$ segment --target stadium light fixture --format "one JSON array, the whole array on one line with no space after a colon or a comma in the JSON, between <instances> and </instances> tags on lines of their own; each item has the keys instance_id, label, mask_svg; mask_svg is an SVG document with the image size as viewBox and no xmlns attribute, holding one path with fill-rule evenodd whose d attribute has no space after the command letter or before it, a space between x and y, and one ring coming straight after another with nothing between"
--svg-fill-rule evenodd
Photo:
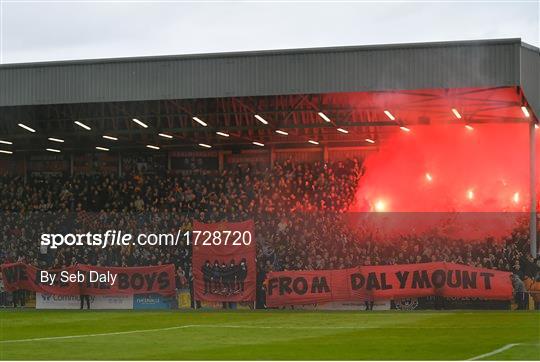
<instances>
[{"instance_id":1,"label":"stadium light fixture","mask_svg":"<svg viewBox=\"0 0 540 362\"><path fill-rule=\"evenodd\" d=\"M347 134L350 132L348 130L341 128L337 128L337 132L338 131L342 133Z\"/></svg>"},{"instance_id":2,"label":"stadium light fixture","mask_svg":"<svg viewBox=\"0 0 540 362\"><path fill-rule=\"evenodd\" d=\"M209 125L208 124L197 117L192 117L192 119L201 125L205 127Z\"/></svg>"},{"instance_id":3,"label":"stadium light fixture","mask_svg":"<svg viewBox=\"0 0 540 362\"><path fill-rule=\"evenodd\" d=\"M216 134L221 136L224 137L230 137L230 135L224 132L219 131L217 132L216 133Z\"/></svg>"},{"instance_id":4,"label":"stadium light fixture","mask_svg":"<svg viewBox=\"0 0 540 362\"><path fill-rule=\"evenodd\" d=\"M452 111L455 116L457 119L461 119L462 117L458 110L454 108L452 108Z\"/></svg>"},{"instance_id":5,"label":"stadium light fixture","mask_svg":"<svg viewBox=\"0 0 540 362\"><path fill-rule=\"evenodd\" d=\"M528 107L522 106L521 109L525 117L529 118L530 116L530 114L527 108Z\"/></svg>"},{"instance_id":6,"label":"stadium light fixture","mask_svg":"<svg viewBox=\"0 0 540 362\"><path fill-rule=\"evenodd\" d=\"M79 121L74 121L74 123L86 130L91 130L91 127L90 127L83 123Z\"/></svg>"},{"instance_id":7,"label":"stadium light fixture","mask_svg":"<svg viewBox=\"0 0 540 362\"><path fill-rule=\"evenodd\" d=\"M112 141L116 141L119 139L116 137L111 136L107 135L103 135L105 136L101 136L105 139L112 140Z\"/></svg>"},{"instance_id":8,"label":"stadium light fixture","mask_svg":"<svg viewBox=\"0 0 540 362\"><path fill-rule=\"evenodd\" d=\"M470 125L465 125L465 128L470 131L473 131L474 129L475 128Z\"/></svg>"},{"instance_id":9,"label":"stadium light fixture","mask_svg":"<svg viewBox=\"0 0 540 362\"><path fill-rule=\"evenodd\" d=\"M0 140L0 144L12 145L13 143L13 142L2 140Z\"/></svg>"},{"instance_id":10,"label":"stadium light fixture","mask_svg":"<svg viewBox=\"0 0 540 362\"><path fill-rule=\"evenodd\" d=\"M282 135L288 135L288 132L280 130L276 130L275 132Z\"/></svg>"},{"instance_id":11,"label":"stadium light fixture","mask_svg":"<svg viewBox=\"0 0 540 362\"><path fill-rule=\"evenodd\" d=\"M201 143L198 144L198 145L205 148L212 148L212 146L207 144Z\"/></svg>"},{"instance_id":12,"label":"stadium light fixture","mask_svg":"<svg viewBox=\"0 0 540 362\"><path fill-rule=\"evenodd\" d=\"M433 179L431 174L430 173L426 173L425 176L425 177L428 182L432 182Z\"/></svg>"},{"instance_id":13,"label":"stadium light fixture","mask_svg":"<svg viewBox=\"0 0 540 362\"><path fill-rule=\"evenodd\" d=\"M252 144L262 147L264 147L264 144L260 142L254 141L253 140Z\"/></svg>"},{"instance_id":14,"label":"stadium light fixture","mask_svg":"<svg viewBox=\"0 0 540 362\"><path fill-rule=\"evenodd\" d=\"M95 148L98 150L105 151L109 151L109 149L104 147L96 146Z\"/></svg>"},{"instance_id":15,"label":"stadium light fixture","mask_svg":"<svg viewBox=\"0 0 540 362\"><path fill-rule=\"evenodd\" d=\"M49 136L48 140L51 141L59 143L63 143L66 142L62 139L50 137Z\"/></svg>"},{"instance_id":16,"label":"stadium light fixture","mask_svg":"<svg viewBox=\"0 0 540 362\"><path fill-rule=\"evenodd\" d=\"M142 127L144 128L148 128L148 125L136 118L133 118L132 121L136 123Z\"/></svg>"},{"instance_id":17,"label":"stadium light fixture","mask_svg":"<svg viewBox=\"0 0 540 362\"><path fill-rule=\"evenodd\" d=\"M268 123L268 121L267 121L262 117L260 115L256 114L254 117L259 121L264 124L267 125Z\"/></svg>"},{"instance_id":18,"label":"stadium light fixture","mask_svg":"<svg viewBox=\"0 0 540 362\"><path fill-rule=\"evenodd\" d=\"M151 149L158 150L160 149L160 147L153 145L146 145L146 147Z\"/></svg>"},{"instance_id":19,"label":"stadium light fixture","mask_svg":"<svg viewBox=\"0 0 540 362\"><path fill-rule=\"evenodd\" d=\"M7 154L13 154L13 152L12 151L4 150L0 150L0 153Z\"/></svg>"},{"instance_id":20,"label":"stadium light fixture","mask_svg":"<svg viewBox=\"0 0 540 362\"><path fill-rule=\"evenodd\" d=\"M404 126L400 126L400 129L405 132L410 132L410 129L409 128Z\"/></svg>"},{"instance_id":21,"label":"stadium light fixture","mask_svg":"<svg viewBox=\"0 0 540 362\"><path fill-rule=\"evenodd\" d=\"M375 142L373 139L367 138L364 140L369 143L374 144Z\"/></svg>"},{"instance_id":22,"label":"stadium light fixture","mask_svg":"<svg viewBox=\"0 0 540 362\"><path fill-rule=\"evenodd\" d=\"M470 188L467 192L467 197L469 200L473 200L474 198L474 191L471 189Z\"/></svg>"},{"instance_id":23,"label":"stadium light fixture","mask_svg":"<svg viewBox=\"0 0 540 362\"><path fill-rule=\"evenodd\" d=\"M384 110L385 115L390 119L390 120L395 121L395 118L391 112L387 110Z\"/></svg>"},{"instance_id":24,"label":"stadium light fixture","mask_svg":"<svg viewBox=\"0 0 540 362\"><path fill-rule=\"evenodd\" d=\"M61 151L57 149L50 148L46 148L46 151L57 153L60 153Z\"/></svg>"},{"instance_id":25,"label":"stadium light fixture","mask_svg":"<svg viewBox=\"0 0 540 362\"><path fill-rule=\"evenodd\" d=\"M171 135L163 133L159 133L158 136L169 139L171 139L174 137Z\"/></svg>"},{"instance_id":26,"label":"stadium light fixture","mask_svg":"<svg viewBox=\"0 0 540 362\"><path fill-rule=\"evenodd\" d=\"M309 140L308 142L315 145L319 145L319 142L318 142L314 140Z\"/></svg>"},{"instance_id":27,"label":"stadium light fixture","mask_svg":"<svg viewBox=\"0 0 540 362\"><path fill-rule=\"evenodd\" d=\"M515 192L512 198L513 202L517 204L518 202L519 204L520 197L519 192Z\"/></svg>"},{"instance_id":28,"label":"stadium light fixture","mask_svg":"<svg viewBox=\"0 0 540 362\"><path fill-rule=\"evenodd\" d=\"M322 112L318 112L318 114L323 120L327 122L331 122L331 121L328 116L327 116Z\"/></svg>"},{"instance_id":29,"label":"stadium light fixture","mask_svg":"<svg viewBox=\"0 0 540 362\"><path fill-rule=\"evenodd\" d=\"M22 123L18 123L18 126L30 132L35 133L36 131L36 130Z\"/></svg>"}]
</instances>

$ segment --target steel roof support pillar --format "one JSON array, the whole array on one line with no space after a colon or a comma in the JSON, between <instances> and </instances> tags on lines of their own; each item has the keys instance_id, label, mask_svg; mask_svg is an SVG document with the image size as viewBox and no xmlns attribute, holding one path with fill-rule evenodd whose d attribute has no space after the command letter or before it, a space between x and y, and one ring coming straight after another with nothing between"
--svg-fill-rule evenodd
<instances>
[{"instance_id":1,"label":"steel roof support pillar","mask_svg":"<svg viewBox=\"0 0 540 362\"><path fill-rule=\"evenodd\" d=\"M537 221L536 202L537 204L536 195L536 151L535 153L536 145L536 129L535 124L537 124L533 121L529 123L529 142L530 184L529 183L530 200L530 252L533 257L536 257L538 253L537 244Z\"/></svg>"}]
</instances>

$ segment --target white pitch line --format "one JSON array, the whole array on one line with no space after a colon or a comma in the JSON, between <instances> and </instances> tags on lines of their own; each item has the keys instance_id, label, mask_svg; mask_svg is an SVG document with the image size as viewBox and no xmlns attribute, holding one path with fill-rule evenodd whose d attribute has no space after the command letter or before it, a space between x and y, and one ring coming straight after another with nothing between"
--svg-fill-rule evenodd
<instances>
[{"instance_id":1,"label":"white pitch line","mask_svg":"<svg viewBox=\"0 0 540 362\"><path fill-rule=\"evenodd\" d=\"M178 326L162 328L155 329L137 330L126 331L118 332L112 332L95 334L75 335L49 337L34 338L13 340L6 340L0 341L0 343L10 343L27 342L40 341L53 340L70 339L79 338L94 337L105 336L120 335L141 333L162 331L195 327L197 325L184 325L182 326Z\"/></svg>"},{"instance_id":2,"label":"white pitch line","mask_svg":"<svg viewBox=\"0 0 540 362\"><path fill-rule=\"evenodd\" d=\"M423 326L419 327L407 326L342 326L270 326L248 325L196 325L193 327L232 328L261 329L302 329L300 330L309 329L313 330L342 329L357 329L361 330L366 329L463 329L464 327L460 326L450 326L446 327L440 326ZM465 327L471 329L488 328L492 328L490 327Z\"/></svg>"},{"instance_id":3,"label":"white pitch line","mask_svg":"<svg viewBox=\"0 0 540 362\"><path fill-rule=\"evenodd\" d=\"M511 343L513 344L508 344L500 348L487 353L476 356L469 359L470 361L477 360L495 355L505 351L519 345L522 345L522 343Z\"/></svg>"},{"instance_id":4,"label":"white pitch line","mask_svg":"<svg viewBox=\"0 0 540 362\"><path fill-rule=\"evenodd\" d=\"M151 332L157 332L169 330L192 328L239 328L262 329L352 329L385 328L383 327L367 327L357 326L359 327L351 326L352 327L344 326L330 326L326 327L308 326L303 327L301 326L260 326L226 325L206 324L204 325L185 325L162 328L116 332L111 332L94 334L74 335L62 336L46 337L12 340L2 340L0 343L7 343L30 342L52 340L81 338L107 336L131 334Z\"/></svg>"},{"instance_id":5,"label":"white pitch line","mask_svg":"<svg viewBox=\"0 0 540 362\"><path fill-rule=\"evenodd\" d=\"M108 336L132 334L152 332L157 332L171 330L193 328L220 328L243 329L281 329L304 330L342 330L346 329L353 330L384 329L465 329L475 329L488 328L486 327L471 327L453 326L449 327L437 326L421 326L417 327L409 326L327 326L268 326L246 325L232 325L210 324L204 324L200 325L185 325L161 328L115 332L100 333L94 334L75 335L33 338L12 340L0 340L0 344L7 343L17 343L41 341L71 339L93 337Z\"/></svg>"}]
</instances>

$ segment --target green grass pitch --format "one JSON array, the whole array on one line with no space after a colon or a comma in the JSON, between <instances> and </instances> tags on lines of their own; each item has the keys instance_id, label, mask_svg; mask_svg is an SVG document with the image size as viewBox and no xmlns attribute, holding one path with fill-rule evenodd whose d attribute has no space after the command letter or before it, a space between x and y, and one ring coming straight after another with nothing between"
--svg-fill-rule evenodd
<instances>
[{"instance_id":1,"label":"green grass pitch","mask_svg":"<svg viewBox=\"0 0 540 362\"><path fill-rule=\"evenodd\" d=\"M390 360L431 359L472 359L540 360L540 313L531 311L523 312L441 312L431 311L397 312L391 311L375 312L241 311L73 311L1 310L0 315L0 359L5 360L74 360L119 360L123 359L140 360L232 360L285 360L350 360L379 359Z\"/></svg>"}]
</instances>

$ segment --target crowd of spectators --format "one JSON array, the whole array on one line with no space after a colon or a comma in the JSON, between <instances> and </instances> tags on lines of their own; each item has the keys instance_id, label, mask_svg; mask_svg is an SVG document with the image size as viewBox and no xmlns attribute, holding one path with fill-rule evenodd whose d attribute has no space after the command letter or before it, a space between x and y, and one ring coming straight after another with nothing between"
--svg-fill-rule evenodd
<instances>
[{"instance_id":1,"label":"crowd of spectators","mask_svg":"<svg viewBox=\"0 0 540 362\"><path fill-rule=\"evenodd\" d=\"M258 249L257 266L259 277L272 270L338 269L356 266L446 261L515 272L522 279L540 280L540 261L528 256L527 225L518 227L503 241L488 239L469 242L436 235L400 235L382 244L351 225L345 216L355 197L358 183L363 171L361 161L351 159L333 163L297 163L290 161L275 163L271 169L254 168L244 165L221 171L195 170L189 174L131 174L120 177L108 175L75 176L67 178L23 178L19 176L0 176L0 263L22 261L44 268L63 267L78 263L106 266L154 265L172 263L176 265L178 287L185 287L192 278L190 248L184 245L162 247L62 247L55 249L39 246L40 233L85 232L104 232L111 229L134 233L147 232L175 232L179 228L189 230L194 219L205 222L255 220Z\"/></svg>"},{"instance_id":2,"label":"crowd of spectators","mask_svg":"<svg viewBox=\"0 0 540 362\"><path fill-rule=\"evenodd\" d=\"M41 233L85 233L89 231L96 233L119 229L135 234L145 232L175 232L179 227L189 231L193 220L208 222L227 220L238 221L252 218L256 221L257 233L264 234L273 226L267 215L279 215L283 217L292 212L309 212L320 209L336 214L346 210L354 194L360 171L359 160L331 163L295 164L291 161L275 164L271 171L252 168L244 166L222 171L195 171L188 175L154 174L131 174L121 178L101 175L77 176L66 178L30 178L24 181L22 177L4 176L0 178L0 209L3 213L0 230L2 241L0 245L0 262L24 261L42 268L57 268L79 263L85 263L106 266L126 266L174 263L177 267L181 284L190 278L190 250L187 246L167 247L114 247L102 249L98 247L63 247L56 249L40 246L39 240Z\"/></svg>"}]
</instances>

